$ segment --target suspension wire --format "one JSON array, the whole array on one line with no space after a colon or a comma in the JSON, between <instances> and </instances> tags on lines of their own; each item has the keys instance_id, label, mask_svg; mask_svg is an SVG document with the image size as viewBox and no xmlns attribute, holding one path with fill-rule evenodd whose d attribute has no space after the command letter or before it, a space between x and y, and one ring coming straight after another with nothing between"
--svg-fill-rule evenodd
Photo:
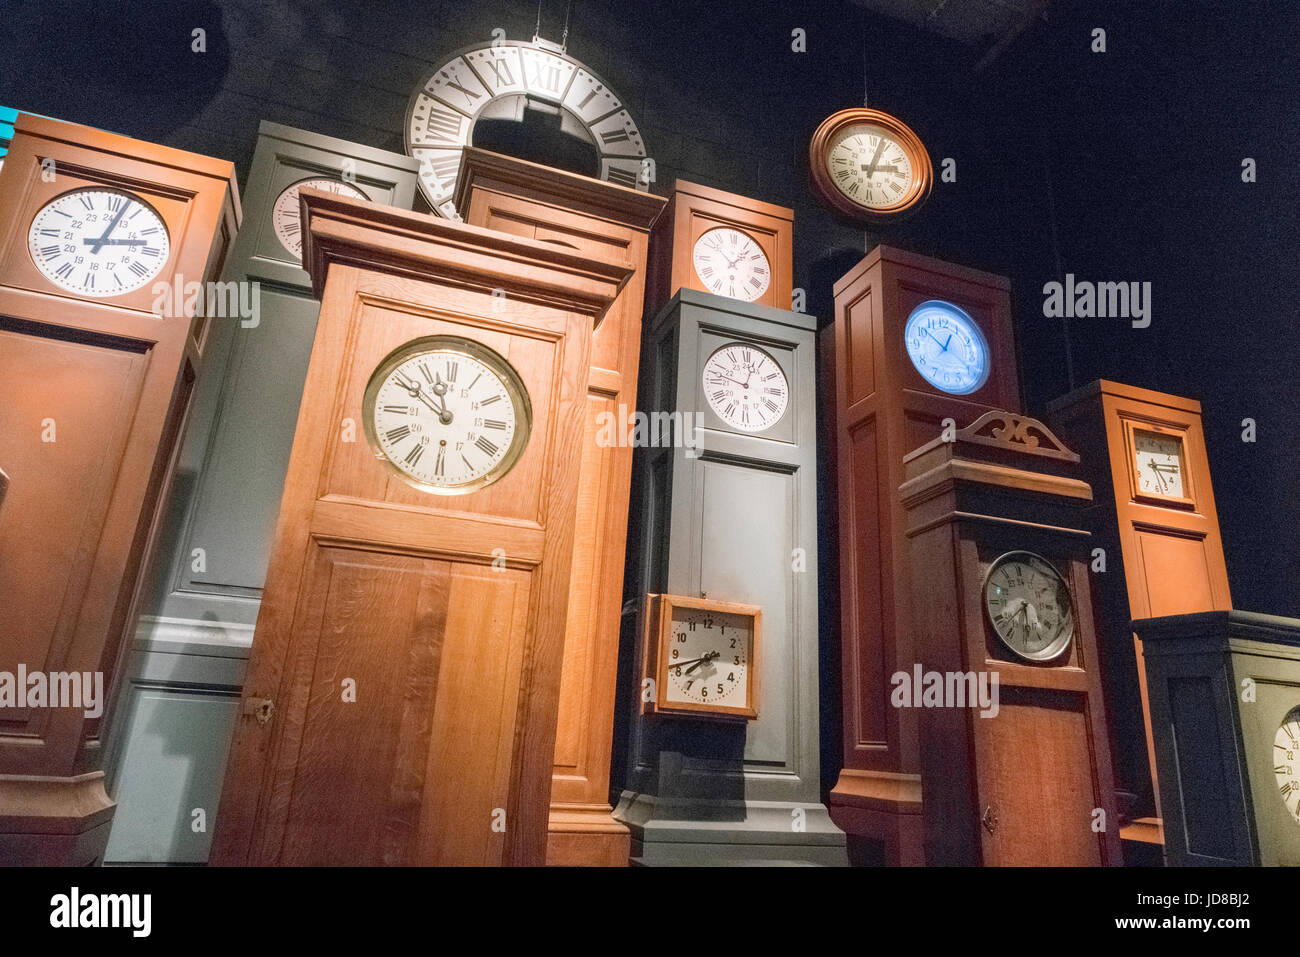
<instances>
[{"instance_id":1,"label":"suspension wire","mask_svg":"<svg viewBox=\"0 0 1300 957\"><path fill-rule=\"evenodd\" d=\"M573 0L568 0L566 7L566 14L564 27L562 36L561 45L562 50L567 51L567 40L569 33L570 21L573 3Z\"/></svg>"}]
</instances>

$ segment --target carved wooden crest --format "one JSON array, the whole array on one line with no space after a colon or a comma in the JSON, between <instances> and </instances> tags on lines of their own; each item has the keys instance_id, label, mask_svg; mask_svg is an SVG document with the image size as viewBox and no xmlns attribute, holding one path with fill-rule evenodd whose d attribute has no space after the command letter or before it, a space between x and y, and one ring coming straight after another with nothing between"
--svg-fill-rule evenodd
<instances>
[{"instance_id":1,"label":"carved wooden crest","mask_svg":"<svg viewBox=\"0 0 1300 957\"><path fill-rule=\"evenodd\" d=\"M1080 462L1080 457L1064 445L1044 423L1035 418L1008 411L994 410L985 413L968 426L958 431L957 440L1039 455L1073 463Z\"/></svg>"}]
</instances>

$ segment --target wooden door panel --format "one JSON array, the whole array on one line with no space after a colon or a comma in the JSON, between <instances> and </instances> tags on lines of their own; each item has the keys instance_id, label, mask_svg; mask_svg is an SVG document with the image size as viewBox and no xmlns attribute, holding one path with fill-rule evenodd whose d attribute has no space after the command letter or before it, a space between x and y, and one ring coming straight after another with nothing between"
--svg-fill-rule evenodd
<instances>
[{"instance_id":1,"label":"wooden door panel","mask_svg":"<svg viewBox=\"0 0 1300 957\"><path fill-rule=\"evenodd\" d=\"M1201 611L1215 607L1207 542L1203 536L1174 533L1170 530L1148 531L1139 528L1134 531L1143 573L1137 584L1144 589L1147 609L1144 617L1155 617Z\"/></svg>"}]
</instances>

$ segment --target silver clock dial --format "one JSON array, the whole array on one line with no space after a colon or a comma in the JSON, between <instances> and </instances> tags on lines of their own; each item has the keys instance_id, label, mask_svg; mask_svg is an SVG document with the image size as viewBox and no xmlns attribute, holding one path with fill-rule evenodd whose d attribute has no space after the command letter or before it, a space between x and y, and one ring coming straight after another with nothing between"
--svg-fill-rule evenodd
<instances>
[{"instance_id":1,"label":"silver clock dial","mask_svg":"<svg viewBox=\"0 0 1300 957\"><path fill-rule=\"evenodd\" d=\"M697 275L710 292L749 302L762 296L770 284L770 264L760 245L748 234L730 227L717 227L704 232L695 242L693 250L693 265Z\"/></svg>"},{"instance_id":2,"label":"silver clock dial","mask_svg":"<svg viewBox=\"0 0 1300 957\"><path fill-rule=\"evenodd\" d=\"M1275 734L1272 757L1276 783L1287 810L1295 821L1300 825L1300 708L1294 708L1287 714Z\"/></svg>"},{"instance_id":3,"label":"silver clock dial","mask_svg":"<svg viewBox=\"0 0 1300 957\"><path fill-rule=\"evenodd\" d=\"M992 563L985 579L984 594L986 612L995 632L1004 644L1019 657L1034 661L1046 661L1057 657L1068 648L1074 629L1070 594L1064 580L1051 563L1033 552L1015 551L1001 556Z\"/></svg>"},{"instance_id":4,"label":"silver clock dial","mask_svg":"<svg viewBox=\"0 0 1300 957\"><path fill-rule=\"evenodd\" d=\"M339 180L319 177L302 180L291 185L278 196L273 206L272 222L276 237L284 248L297 260L301 260L303 239L299 195L302 188L310 187L357 199L367 200L365 193L356 186Z\"/></svg>"},{"instance_id":5,"label":"silver clock dial","mask_svg":"<svg viewBox=\"0 0 1300 957\"><path fill-rule=\"evenodd\" d=\"M158 213L136 196L123 190L86 188L62 194L43 206L33 219L29 231L29 251L36 266L53 284L82 296L101 298L123 295L146 285L163 271L170 254L168 230Z\"/></svg>"},{"instance_id":6,"label":"silver clock dial","mask_svg":"<svg viewBox=\"0 0 1300 957\"><path fill-rule=\"evenodd\" d=\"M675 610L667 652L667 701L682 701L731 707L748 707L748 673L753 637L753 619L742 615L681 608Z\"/></svg>"},{"instance_id":7,"label":"silver clock dial","mask_svg":"<svg viewBox=\"0 0 1300 957\"><path fill-rule=\"evenodd\" d=\"M745 432L761 432L774 426L784 415L789 401L789 384L781 365L764 350L748 344L734 343L718 348L703 365L702 382L707 404L725 424Z\"/></svg>"},{"instance_id":8,"label":"silver clock dial","mask_svg":"<svg viewBox=\"0 0 1300 957\"><path fill-rule=\"evenodd\" d=\"M885 129L869 124L854 124L846 127L836 135L826 156L831 180L840 191L853 202L869 208L883 208L893 206L905 197L913 185L914 175L910 159L901 145Z\"/></svg>"}]
</instances>

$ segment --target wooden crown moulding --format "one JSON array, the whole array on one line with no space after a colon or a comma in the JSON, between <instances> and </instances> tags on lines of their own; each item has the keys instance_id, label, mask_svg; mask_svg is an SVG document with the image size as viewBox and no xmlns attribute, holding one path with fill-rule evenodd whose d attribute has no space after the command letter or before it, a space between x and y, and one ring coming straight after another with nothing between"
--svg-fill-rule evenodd
<instances>
[{"instance_id":1,"label":"wooden crown moulding","mask_svg":"<svg viewBox=\"0 0 1300 957\"><path fill-rule=\"evenodd\" d=\"M453 202L458 210L469 210L471 193L476 189L488 189L541 201L561 200L565 209L648 230L653 226L664 209L666 200L652 194L614 183L473 147L465 147Z\"/></svg>"},{"instance_id":2,"label":"wooden crown moulding","mask_svg":"<svg viewBox=\"0 0 1300 957\"><path fill-rule=\"evenodd\" d=\"M551 244L392 207L386 207L306 187L300 192L304 238L303 260L312 278L314 296L322 297L329 266L335 263L360 266L407 277L451 279L478 290L510 286L529 299L587 314L599 322L631 275L627 266L600 262Z\"/></svg>"}]
</instances>

